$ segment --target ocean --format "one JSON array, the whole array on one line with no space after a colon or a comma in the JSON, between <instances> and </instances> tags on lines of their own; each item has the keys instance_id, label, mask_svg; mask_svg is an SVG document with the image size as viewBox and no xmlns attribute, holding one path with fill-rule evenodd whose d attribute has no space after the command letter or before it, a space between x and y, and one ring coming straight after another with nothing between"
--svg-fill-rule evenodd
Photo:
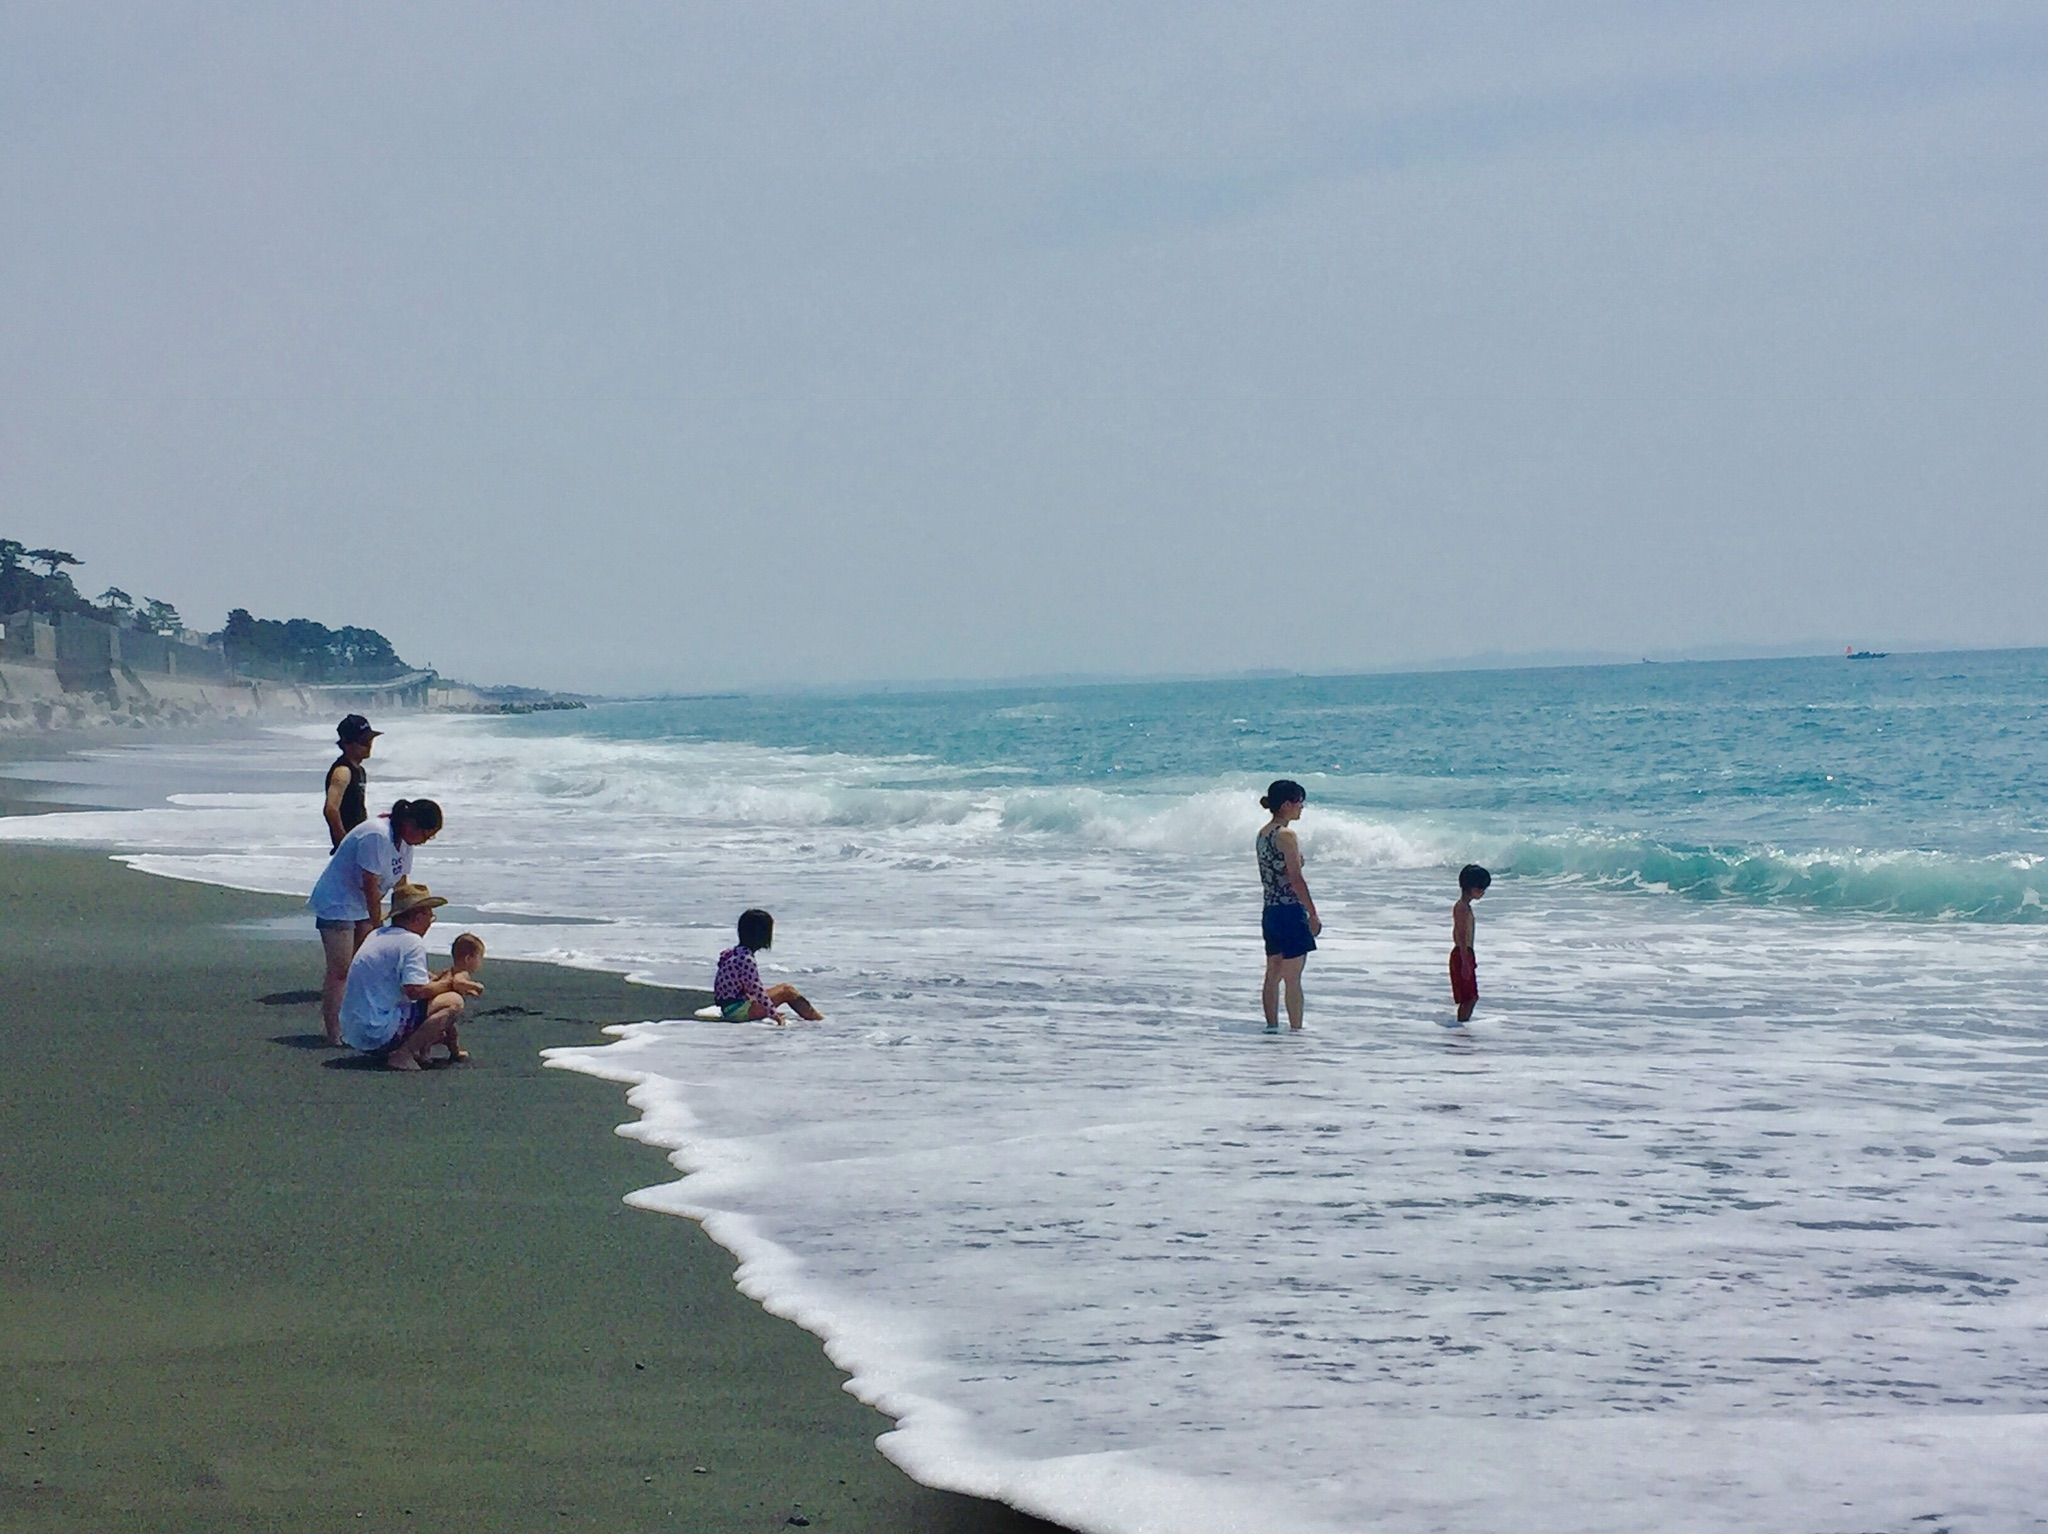
<instances>
[{"instance_id":1,"label":"ocean","mask_svg":"<svg viewBox=\"0 0 2048 1534\"><path fill-rule=\"evenodd\" d=\"M514 718L409 716L381 722L371 800L431 794L449 818L415 868L500 955L554 960L702 987L743 906L776 913L764 974L795 981L828 1016L790 1029L654 1019L550 1061L624 1086L631 1134L669 1151L679 1174L632 1202L696 1220L739 1256L742 1290L821 1336L858 1394L899 1421L881 1448L914 1475L1091 1531L2016 1530L2048 1525L2048 651L1334 678L665 700ZM325 855L316 802L330 730L306 725L247 740L113 747L35 773L87 784L115 810L0 820L0 837L101 843L153 873L299 894ZM1278 775L1308 786L1300 834L1325 933L1307 968L1306 1034L1262 1033L1256 797ZM1466 860L1497 875L1477 914L1482 1000L1470 1031L1447 1030L1450 907Z\"/></svg>"}]
</instances>

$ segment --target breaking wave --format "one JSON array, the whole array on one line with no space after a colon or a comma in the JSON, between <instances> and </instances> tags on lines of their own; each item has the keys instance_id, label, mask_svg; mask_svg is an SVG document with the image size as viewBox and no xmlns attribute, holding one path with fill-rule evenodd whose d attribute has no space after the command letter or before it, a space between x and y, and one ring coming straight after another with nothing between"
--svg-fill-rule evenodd
<instances>
[{"instance_id":1,"label":"breaking wave","mask_svg":"<svg viewBox=\"0 0 2048 1534\"><path fill-rule=\"evenodd\" d=\"M1568 879L1604 887L1674 894L1685 898L1917 918L2000 923L2048 921L2039 887L2048 881L2039 858L2029 855L1976 859L1929 852L1807 851L1674 847L1649 839L1583 833L1516 840L1500 848L1495 871L1533 879Z\"/></svg>"},{"instance_id":2,"label":"breaking wave","mask_svg":"<svg viewBox=\"0 0 2048 1534\"><path fill-rule=\"evenodd\" d=\"M466 778L472 796L499 790L546 803L699 824L733 823L906 839L922 850L968 854L1036 843L1053 849L1226 858L1243 856L1263 817L1251 781L1134 788L990 785L956 769L913 757L886 759L779 751L727 743L613 742L581 737L519 743L519 758L495 758L505 741L469 735L432 776ZM1549 832L1436 814L1382 812L1320 799L1300 825L1304 851L1312 867L1346 871L1454 869L1468 860L1485 863L1499 876L1714 901L1921 919L1995 923L2048 921L2040 889L2048 877L2034 854L1974 857L1934 851L1691 845L1596 828Z\"/></svg>"}]
</instances>

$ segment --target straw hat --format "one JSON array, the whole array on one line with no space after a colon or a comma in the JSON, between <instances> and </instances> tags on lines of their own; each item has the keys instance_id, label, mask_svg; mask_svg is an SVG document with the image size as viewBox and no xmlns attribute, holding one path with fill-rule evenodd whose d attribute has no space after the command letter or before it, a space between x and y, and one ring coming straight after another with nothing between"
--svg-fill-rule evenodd
<instances>
[{"instance_id":1,"label":"straw hat","mask_svg":"<svg viewBox=\"0 0 2048 1534\"><path fill-rule=\"evenodd\" d=\"M393 921L414 911L424 908L429 909L444 906L449 903L445 898L432 895L427 885L411 882L400 882L391 891L387 921Z\"/></svg>"}]
</instances>

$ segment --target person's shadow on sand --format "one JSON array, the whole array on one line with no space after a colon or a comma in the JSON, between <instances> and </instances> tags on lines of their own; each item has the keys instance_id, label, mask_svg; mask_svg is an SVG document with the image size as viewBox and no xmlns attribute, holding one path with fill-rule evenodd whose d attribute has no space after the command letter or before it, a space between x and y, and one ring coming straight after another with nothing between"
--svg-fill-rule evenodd
<instances>
[{"instance_id":1,"label":"person's shadow on sand","mask_svg":"<svg viewBox=\"0 0 2048 1534\"><path fill-rule=\"evenodd\" d=\"M372 1071L383 1072L388 1069L383 1058L352 1052L321 1061L322 1069L345 1071Z\"/></svg>"},{"instance_id":2,"label":"person's shadow on sand","mask_svg":"<svg viewBox=\"0 0 2048 1534\"><path fill-rule=\"evenodd\" d=\"M285 1048L311 1052L318 1051L334 1056L320 1062L323 1068L334 1070L382 1070L386 1068L381 1058L349 1051L337 1051L321 1033L302 1033L271 1036L269 1042Z\"/></svg>"},{"instance_id":3,"label":"person's shadow on sand","mask_svg":"<svg viewBox=\"0 0 2048 1534\"><path fill-rule=\"evenodd\" d=\"M274 991L254 999L260 1005L274 1007L317 1004L322 1000L321 992L314 989ZM329 1047L322 1032L273 1035L269 1042L283 1047L304 1050L323 1049Z\"/></svg>"},{"instance_id":4,"label":"person's shadow on sand","mask_svg":"<svg viewBox=\"0 0 2048 1534\"><path fill-rule=\"evenodd\" d=\"M321 1062L322 1069L341 1071L372 1071L380 1073L388 1072L389 1068L384 1057L350 1052ZM446 1069L458 1063L442 1058L422 1062L421 1071L432 1073ZM468 1062L460 1062L466 1067Z\"/></svg>"}]
</instances>

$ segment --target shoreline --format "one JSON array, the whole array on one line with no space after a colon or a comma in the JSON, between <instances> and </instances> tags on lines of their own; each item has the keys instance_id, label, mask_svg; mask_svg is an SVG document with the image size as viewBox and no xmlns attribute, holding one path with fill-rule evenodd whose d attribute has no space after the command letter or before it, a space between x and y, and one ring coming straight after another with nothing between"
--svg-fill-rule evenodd
<instances>
[{"instance_id":1,"label":"shoreline","mask_svg":"<svg viewBox=\"0 0 2048 1534\"><path fill-rule=\"evenodd\" d=\"M0 1441L0 1529L485 1528L825 1528L1015 1534L1056 1526L910 1480L873 1446L890 1421L851 1398L815 1336L768 1314L734 1287L735 1258L694 1223L627 1207L624 1195L674 1178L668 1163L614 1130L631 1109L580 1074L546 1067L542 1049L602 1044L602 1025L690 1011L698 996L549 964L494 960L466 1039L475 1064L406 1079L316 1048L318 947L233 925L297 911L298 901L152 877L85 849L0 845L0 1130L15 1149L0 1200ZM0 814L44 807L0 780Z\"/></svg>"}]
</instances>

